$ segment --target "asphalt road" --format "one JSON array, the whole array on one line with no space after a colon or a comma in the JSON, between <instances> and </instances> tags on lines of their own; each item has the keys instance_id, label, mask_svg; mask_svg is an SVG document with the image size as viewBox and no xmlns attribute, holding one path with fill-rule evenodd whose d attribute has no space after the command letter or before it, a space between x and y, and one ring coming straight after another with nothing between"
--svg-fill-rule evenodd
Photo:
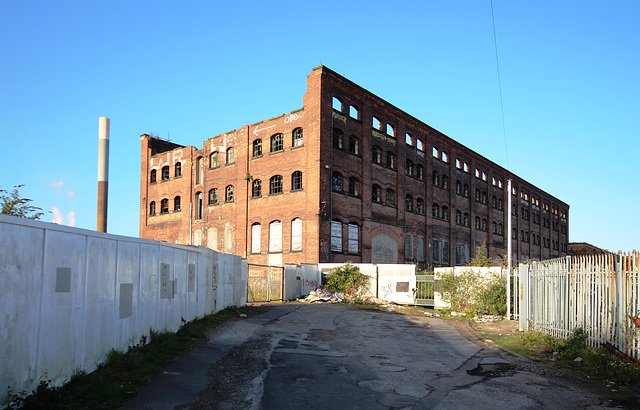
<instances>
[{"instance_id":1,"label":"asphalt road","mask_svg":"<svg viewBox=\"0 0 640 410\"><path fill-rule=\"evenodd\" d=\"M386 409L511 409L520 408L589 409L618 407L633 408L639 406L618 400L615 393L548 367L503 354L462 334L448 322L435 318L356 310L344 305L316 304L274 304L265 314L234 322L212 334L208 341L178 359L141 391L125 408L136 409Z\"/></svg>"}]
</instances>

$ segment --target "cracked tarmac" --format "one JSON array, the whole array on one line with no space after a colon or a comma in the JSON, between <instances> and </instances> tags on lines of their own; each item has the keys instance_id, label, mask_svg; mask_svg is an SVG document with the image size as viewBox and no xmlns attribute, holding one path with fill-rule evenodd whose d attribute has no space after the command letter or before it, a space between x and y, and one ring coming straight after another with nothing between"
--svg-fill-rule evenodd
<instances>
[{"instance_id":1,"label":"cracked tarmac","mask_svg":"<svg viewBox=\"0 0 640 410\"><path fill-rule=\"evenodd\" d=\"M271 306L264 314L232 323L224 329L216 331L205 345L196 349L215 346L217 354L211 355L208 361L200 359L191 365L206 368L206 374L199 376L198 388L187 392L168 395L152 386L158 382L154 380L125 408L234 409L238 408L261 409L338 408L361 409L444 409L463 408L486 409L541 408L585 409L608 408L638 408L637 402L613 393L601 386L534 362L512 357L467 338L447 321L434 318L355 310L346 305L308 304L280 304ZM168 369L162 376L169 382L186 376ZM176 392L180 389L163 389Z\"/></svg>"}]
</instances>

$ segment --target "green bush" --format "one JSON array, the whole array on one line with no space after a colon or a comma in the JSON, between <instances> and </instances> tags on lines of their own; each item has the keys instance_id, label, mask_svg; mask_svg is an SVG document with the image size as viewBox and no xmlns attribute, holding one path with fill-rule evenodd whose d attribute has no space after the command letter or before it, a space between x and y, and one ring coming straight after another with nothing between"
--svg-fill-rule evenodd
<instances>
[{"instance_id":1,"label":"green bush","mask_svg":"<svg viewBox=\"0 0 640 410\"><path fill-rule=\"evenodd\" d=\"M354 265L348 262L343 265L332 269L326 276L326 281L325 286L329 290L351 296L357 296L369 283L369 277L361 272L358 266Z\"/></svg>"},{"instance_id":2,"label":"green bush","mask_svg":"<svg viewBox=\"0 0 640 410\"><path fill-rule=\"evenodd\" d=\"M502 315L506 314L506 290L504 282L500 275L494 275L488 279L484 278L481 274L473 272L472 270L467 270L456 276L452 271L442 274L439 280L440 293L445 301L450 303L453 310L473 313L484 312L494 315Z\"/></svg>"}]
</instances>

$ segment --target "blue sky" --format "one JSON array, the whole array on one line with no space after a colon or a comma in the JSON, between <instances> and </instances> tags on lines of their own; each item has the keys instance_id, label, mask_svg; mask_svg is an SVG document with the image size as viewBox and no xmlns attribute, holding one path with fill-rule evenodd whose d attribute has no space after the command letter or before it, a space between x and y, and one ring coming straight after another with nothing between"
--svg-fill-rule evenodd
<instances>
[{"instance_id":1,"label":"blue sky","mask_svg":"<svg viewBox=\"0 0 640 410\"><path fill-rule=\"evenodd\" d=\"M302 107L307 75L321 63L569 204L570 242L588 242L611 251L640 249L640 159L640 1L493 1L505 126L502 119L490 0L448 1L274 2L252 1L107 1L47 2L3 0L0 4L0 135L5 158L0 163L0 188L26 184L21 193L47 212L42 219L89 229L96 228L98 131L99 116L111 118L108 232L137 237L139 220L140 134L153 132L182 145L202 146L203 139Z\"/></svg>"}]
</instances>

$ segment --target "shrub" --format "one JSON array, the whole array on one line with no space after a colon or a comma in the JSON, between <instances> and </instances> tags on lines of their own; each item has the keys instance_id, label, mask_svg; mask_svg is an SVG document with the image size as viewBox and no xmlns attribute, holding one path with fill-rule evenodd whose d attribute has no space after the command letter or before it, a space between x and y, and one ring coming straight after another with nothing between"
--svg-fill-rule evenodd
<instances>
[{"instance_id":1,"label":"shrub","mask_svg":"<svg viewBox=\"0 0 640 410\"><path fill-rule=\"evenodd\" d=\"M474 311L474 313L482 311L494 315L504 315L506 312L506 290L504 282L500 275L494 275L487 279L482 275L471 270L467 270L456 276L452 271L442 274L439 281L440 292L443 299L451 304L452 309L459 311Z\"/></svg>"},{"instance_id":2,"label":"shrub","mask_svg":"<svg viewBox=\"0 0 640 410\"><path fill-rule=\"evenodd\" d=\"M330 290L351 296L356 296L369 284L369 277L361 272L358 266L354 265L348 262L343 265L332 269L326 276L326 282L325 286Z\"/></svg>"}]
</instances>

